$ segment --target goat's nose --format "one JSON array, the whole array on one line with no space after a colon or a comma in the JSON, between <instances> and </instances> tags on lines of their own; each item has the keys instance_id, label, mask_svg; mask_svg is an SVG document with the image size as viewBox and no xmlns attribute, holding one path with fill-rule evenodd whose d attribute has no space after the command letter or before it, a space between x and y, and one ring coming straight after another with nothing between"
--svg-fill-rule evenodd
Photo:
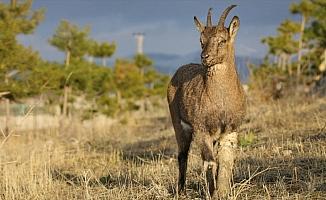
<instances>
[{"instance_id":1,"label":"goat's nose","mask_svg":"<svg viewBox=\"0 0 326 200\"><path fill-rule=\"evenodd\" d=\"M210 56L207 54L201 54L201 58L204 59L208 58Z\"/></svg>"}]
</instances>

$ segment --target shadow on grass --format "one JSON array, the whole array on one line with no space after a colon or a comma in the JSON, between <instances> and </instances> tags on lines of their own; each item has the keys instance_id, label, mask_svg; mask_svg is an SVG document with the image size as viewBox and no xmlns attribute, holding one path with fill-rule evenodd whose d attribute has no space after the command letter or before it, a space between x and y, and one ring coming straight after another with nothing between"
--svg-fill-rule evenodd
<instances>
[{"instance_id":1,"label":"shadow on grass","mask_svg":"<svg viewBox=\"0 0 326 200\"><path fill-rule=\"evenodd\" d=\"M250 183L254 183L255 185L263 187L263 185L277 185L277 183L284 183L286 190L290 193L295 193L302 192L310 190L318 190L322 189L325 183L317 184L314 187L316 188L308 188L312 186L316 180L323 180L326 174L326 158L306 157L296 157L294 158L276 158L266 159L248 158L238 161L234 176L234 183L240 183L251 178ZM259 175L258 173L264 170L267 170Z\"/></svg>"},{"instance_id":2,"label":"shadow on grass","mask_svg":"<svg viewBox=\"0 0 326 200\"><path fill-rule=\"evenodd\" d=\"M175 138L171 136L172 137L164 137L157 139L137 142L124 147L122 151L123 153L123 159L127 161L131 161L136 164L145 164L149 163L153 161L156 161L164 159L170 159L175 157L177 146L176 148Z\"/></svg>"},{"instance_id":3,"label":"shadow on grass","mask_svg":"<svg viewBox=\"0 0 326 200\"><path fill-rule=\"evenodd\" d=\"M162 137L155 139L146 140L146 138L140 141L128 144L124 144L118 141L110 140L98 140L90 141L85 144L85 149L92 151L94 150L98 152L105 153L109 153L119 150L122 154L122 159L125 161L130 161L136 164L146 164L160 160L169 159L174 158L177 150L176 141L174 136L167 137Z\"/></svg>"},{"instance_id":4,"label":"shadow on grass","mask_svg":"<svg viewBox=\"0 0 326 200\"><path fill-rule=\"evenodd\" d=\"M307 136L307 139L310 141L326 141L326 130L322 130L326 128L324 127L323 129L318 131L318 134L312 135ZM326 124L325 125L326 127Z\"/></svg>"},{"instance_id":5,"label":"shadow on grass","mask_svg":"<svg viewBox=\"0 0 326 200\"><path fill-rule=\"evenodd\" d=\"M62 181L70 185L75 186L88 186L93 187L100 186L104 186L108 188L123 187L138 186L145 187L149 187L152 182L151 180L145 178L141 178L134 172L127 169L129 168L125 168L121 171L114 173L98 178L89 177L78 174L73 173L58 169L51 170L52 179ZM154 163L161 160L166 160L170 159L174 157L176 148L174 145L174 137L164 137L157 139L137 142L124 147L121 149L122 153L122 158L124 162L131 162L137 165L141 165ZM112 146L120 144L115 144L111 142L106 141L102 141L100 147L99 151L111 152L115 148ZM106 146L105 149L103 144L107 144L107 148ZM173 193L173 189L171 187L171 193ZM93 146L93 148L97 146Z\"/></svg>"},{"instance_id":6,"label":"shadow on grass","mask_svg":"<svg viewBox=\"0 0 326 200\"><path fill-rule=\"evenodd\" d=\"M150 180L146 179L139 180L135 174L128 172L122 172L117 174L119 175L112 175L110 174L106 176L103 176L99 178L92 178L85 176L63 171L59 169L55 169L51 171L52 179L64 182L67 184L72 186L83 187L87 186L88 187L96 187L103 186L109 189L115 188L118 187L138 187L136 186L146 187L150 186L151 182Z\"/></svg>"},{"instance_id":7,"label":"shadow on grass","mask_svg":"<svg viewBox=\"0 0 326 200\"><path fill-rule=\"evenodd\" d=\"M255 186L250 190L264 191L265 187L272 189L271 193L275 194L283 188L290 194L312 192L326 192L326 184L325 180L326 170L326 158L304 156L306 157L283 157L279 156L266 158L248 157L240 160L236 163L236 167L234 173L234 183L240 184L247 180L250 180L250 184ZM70 185L81 186L90 186L92 187L103 186L110 189L113 188L130 187L151 188L153 180L144 176L140 177L130 169L126 168L121 171L112 173L98 178L91 178L72 173L68 173L62 170L55 169L51 173L54 180L58 180L66 183ZM169 136L151 140L141 141L120 147L121 149L123 162L131 162L137 165L145 165L154 163L158 161L167 160L175 158L177 148L174 136ZM193 179L188 174L187 179L187 186L188 193L185 197L197 198L201 198L205 195L204 182ZM166 189L172 196L176 195L175 187L169 183ZM322 134L309 138L310 140L324 140L324 135ZM198 168L193 173L200 174L202 169ZM107 144L111 146L117 145L112 142ZM262 171L262 174L254 175Z\"/></svg>"}]
</instances>

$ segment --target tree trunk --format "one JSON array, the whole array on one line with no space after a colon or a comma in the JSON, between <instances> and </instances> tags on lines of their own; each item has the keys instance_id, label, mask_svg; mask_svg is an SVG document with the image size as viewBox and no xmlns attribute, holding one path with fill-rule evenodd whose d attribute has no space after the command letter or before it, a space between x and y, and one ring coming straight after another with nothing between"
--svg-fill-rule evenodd
<instances>
[{"instance_id":1,"label":"tree trunk","mask_svg":"<svg viewBox=\"0 0 326 200\"><path fill-rule=\"evenodd\" d=\"M116 94L116 100L118 105L118 109L115 111L114 116L116 116L119 111L122 110L122 104L121 99L122 99L120 90L117 89Z\"/></svg>"},{"instance_id":2,"label":"tree trunk","mask_svg":"<svg viewBox=\"0 0 326 200\"><path fill-rule=\"evenodd\" d=\"M298 80L299 78L300 77L302 72L301 71L301 66L302 54L303 40L304 28L305 30L306 16L304 15L302 15L302 17L300 31L299 43L298 50L298 59L297 74Z\"/></svg>"},{"instance_id":3,"label":"tree trunk","mask_svg":"<svg viewBox=\"0 0 326 200\"><path fill-rule=\"evenodd\" d=\"M284 71L286 71L288 67L290 55L289 54L285 54L284 67Z\"/></svg>"},{"instance_id":4,"label":"tree trunk","mask_svg":"<svg viewBox=\"0 0 326 200\"><path fill-rule=\"evenodd\" d=\"M141 67L140 69L140 73L141 77L144 77L145 71L144 67Z\"/></svg>"},{"instance_id":5,"label":"tree trunk","mask_svg":"<svg viewBox=\"0 0 326 200\"><path fill-rule=\"evenodd\" d=\"M16 0L11 0L11 6L12 8L16 8Z\"/></svg>"},{"instance_id":6,"label":"tree trunk","mask_svg":"<svg viewBox=\"0 0 326 200\"><path fill-rule=\"evenodd\" d=\"M291 55L289 55L287 62L288 75L289 74L291 76L293 72L292 71L291 59Z\"/></svg>"},{"instance_id":7,"label":"tree trunk","mask_svg":"<svg viewBox=\"0 0 326 200\"><path fill-rule=\"evenodd\" d=\"M6 136L9 135L10 127L9 129L10 125L10 100L9 98L5 98L6 112L5 128L5 134ZM9 83L8 77L9 76L5 75L5 84L8 85Z\"/></svg>"},{"instance_id":8,"label":"tree trunk","mask_svg":"<svg viewBox=\"0 0 326 200\"><path fill-rule=\"evenodd\" d=\"M280 68L281 68L282 60L282 59L281 55L278 55L277 60L277 67Z\"/></svg>"},{"instance_id":9,"label":"tree trunk","mask_svg":"<svg viewBox=\"0 0 326 200\"><path fill-rule=\"evenodd\" d=\"M281 70L284 71L286 70L286 56L288 56L284 53L282 53L280 57L281 57Z\"/></svg>"},{"instance_id":10,"label":"tree trunk","mask_svg":"<svg viewBox=\"0 0 326 200\"><path fill-rule=\"evenodd\" d=\"M37 106L37 101L38 100L34 99L34 103L33 101L35 108L34 106L33 113L33 127L34 133L37 131L38 127L37 114L38 116L37 109L36 104Z\"/></svg>"},{"instance_id":11,"label":"tree trunk","mask_svg":"<svg viewBox=\"0 0 326 200\"><path fill-rule=\"evenodd\" d=\"M64 86L63 108L63 113L62 111L63 117L66 117L68 113L67 114L68 104L69 88L69 87L66 82ZM70 61L71 53L69 49L67 49L66 52L65 67L68 67L70 65Z\"/></svg>"},{"instance_id":12,"label":"tree trunk","mask_svg":"<svg viewBox=\"0 0 326 200\"><path fill-rule=\"evenodd\" d=\"M278 57L279 56L275 55L273 57L273 63L276 64L277 64Z\"/></svg>"},{"instance_id":13,"label":"tree trunk","mask_svg":"<svg viewBox=\"0 0 326 200\"><path fill-rule=\"evenodd\" d=\"M10 100L7 98L5 98L6 112L5 128L5 130L4 131L6 136L10 135L9 134L10 128Z\"/></svg>"},{"instance_id":14,"label":"tree trunk","mask_svg":"<svg viewBox=\"0 0 326 200\"><path fill-rule=\"evenodd\" d=\"M70 60L71 54L70 50L67 50L66 53L65 66L66 67L68 67L70 64Z\"/></svg>"},{"instance_id":15,"label":"tree trunk","mask_svg":"<svg viewBox=\"0 0 326 200\"><path fill-rule=\"evenodd\" d=\"M102 65L105 66L106 66L106 58L104 56L102 59Z\"/></svg>"},{"instance_id":16,"label":"tree trunk","mask_svg":"<svg viewBox=\"0 0 326 200\"><path fill-rule=\"evenodd\" d=\"M65 85L64 87L64 91L63 104L63 109L62 114L65 118L67 116L68 104L69 87L70 86Z\"/></svg>"},{"instance_id":17,"label":"tree trunk","mask_svg":"<svg viewBox=\"0 0 326 200\"><path fill-rule=\"evenodd\" d=\"M67 108L67 113L70 120L72 117L72 106L73 108L72 102L68 103L70 102L67 102L68 107ZM68 99L66 100L69 100L69 97L73 96L72 95L72 87L68 86Z\"/></svg>"},{"instance_id":18,"label":"tree trunk","mask_svg":"<svg viewBox=\"0 0 326 200\"><path fill-rule=\"evenodd\" d=\"M324 49L324 51L323 55L321 55L322 60L321 58L322 61L318 68L319 68L319 71L322 72L326 71L326 49Z\"/></svg>"},{"instance_id":19,"label":"tree trunk","mask_svg":"<svg viewBox=\"0 0 326 200\"><path fill-rule=\"evenodd\" d=\"M120 107L121 103L121 93L118 89L116 92L116 97L117 103Z\"/></svg>"},{"instance_id":20,"label":"tree trunk","mask_svg":"<svg viewBox=\"0 0 326 200\"><path fill-rule=\"evenodd\" d=\"M93 56L89 56L88 59L89 62L92 63L94 62L94 57Z\"/></svg>"}]
</instances>

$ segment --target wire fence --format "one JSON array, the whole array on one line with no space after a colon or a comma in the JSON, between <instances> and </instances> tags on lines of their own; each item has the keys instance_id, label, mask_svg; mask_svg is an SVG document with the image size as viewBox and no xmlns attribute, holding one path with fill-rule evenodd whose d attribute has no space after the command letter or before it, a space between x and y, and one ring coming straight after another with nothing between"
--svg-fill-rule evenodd
<instances>
[{"instance_id":1,"label":"wire fence","mask_svg":"<svg viewBox=\"0 0 326 200\"><path fill-rule=\"evenodd\" d=\"M33 106L33 113L42 114L55 114L54 111L54 109L47 106L30 105L26 104L20 104L16 103L14 104L10 104L9 108L11 117L12 116L25 116L29 109ZM5 116L6 116L6 106L3 102L3 104L0 103L0 117Z\"/></svg>"},{"instance_id":2,"label":"wire fence","mask_svg":"<svg viewBox=\"0 0 326 200\"><path fill-rule=\"evenodd\" d=\"M61 113L61 109L58 105L54 106L44 106L37 104L27 104L11 103L9 107L9 116L7 113L6 103L0 101L0 135L5 133L8 127L10 132L11 130L20 131L33 131L49 129L59 129L63 126L68 126L72 124L79 124L85 127L103 127L103 131L107 127L116 122L116 119L109 118L103 114L91 116L91 118L81 120L82 118L82 109L75 108L71 106L67 116L64 119Z\"/></svg>"},{"instance_id":3,"label":"wire fence","mask_svg":"<svg viewBox=\"0 0 326 200\"><path fill-rule=\"evenodd\" d=\"M0 103L0 129L4 131L7 127L11 129L13 128L18 131L21 130L32 130L43 129L53 127L58 127L60 119L59 112L60 114L60 108L56 107L43 106L17 103L11 103L9 106L9 114L8 109L6 103Z\"/></svg>"}]
</instances>

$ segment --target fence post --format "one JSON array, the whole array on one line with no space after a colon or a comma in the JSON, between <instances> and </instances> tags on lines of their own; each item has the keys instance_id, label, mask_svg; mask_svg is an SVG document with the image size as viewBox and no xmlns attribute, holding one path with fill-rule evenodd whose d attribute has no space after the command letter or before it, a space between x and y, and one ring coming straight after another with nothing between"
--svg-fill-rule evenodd
<instances>
[{"instance_id":1,"label":"fence post","mask_svg":"<svg viewBox=\"0 0 326 200\"><path fill-rule=\"evenodd\" d=\"M5 122L5 131L4 129L5 136L8 136L10 131L10 127L9 129L10 125L10 100L9 98L5 98L6 115Z\"/></svg>"}]
</instances>

